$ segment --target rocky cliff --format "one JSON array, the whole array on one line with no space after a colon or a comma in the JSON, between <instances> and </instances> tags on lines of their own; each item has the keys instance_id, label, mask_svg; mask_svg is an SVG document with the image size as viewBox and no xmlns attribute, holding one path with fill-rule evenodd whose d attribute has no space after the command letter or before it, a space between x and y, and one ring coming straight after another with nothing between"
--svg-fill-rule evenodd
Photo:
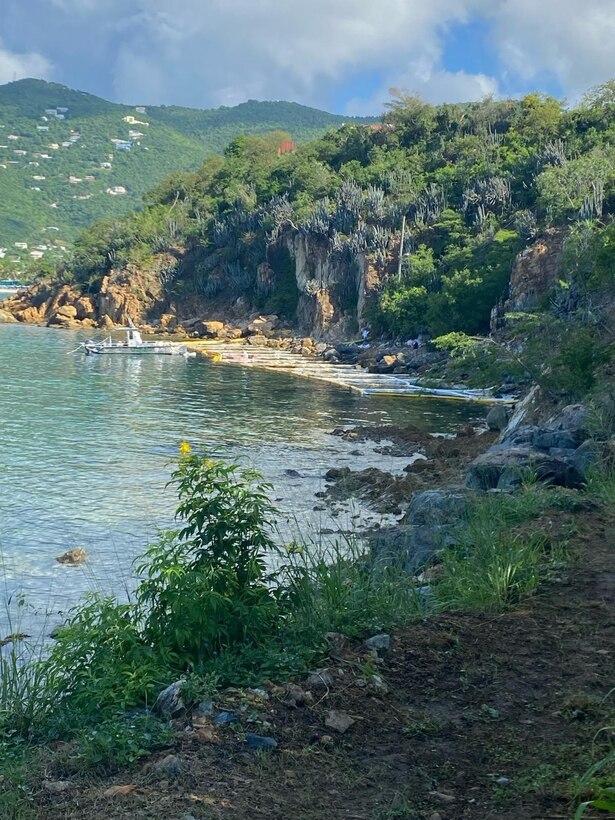
<instances>
[{"instance_id":1,"label":"rocky cliff","mask_svg":"<svg viewBox=\"0 0 615 820\"><path fill-rule=\"evenodd\" d=\"M511 274L507 297L492 312L492 331L502 327L506 313L517 312L530 312L539 308L553 290L561 276L561 267L566 231L562 229L549 229L516 257Z\"/></svg>"}]
</instances>

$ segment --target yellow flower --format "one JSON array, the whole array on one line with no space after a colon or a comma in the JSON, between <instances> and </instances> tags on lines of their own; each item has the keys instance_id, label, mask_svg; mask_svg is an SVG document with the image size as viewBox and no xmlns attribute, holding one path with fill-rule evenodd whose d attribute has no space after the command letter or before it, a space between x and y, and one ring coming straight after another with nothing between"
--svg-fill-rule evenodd
<instances>
[{"instance_id":1,"label":"yellow flower","mask_svg":"<svg viewBox=\"0 0 615 820\"><path fill-rule=\"evenodd\" d=\"M190 454L191 450L191 447L189 443L185 441L182 441L179 446L179 452L181 456L185 456Z\"/></svg>"},{"instance_id":2,"label":"yellow flower","mask_svg":"<svg viewBox=\"0 0 615 820\"><path fill-rule=\"evenodd\" d=\"M302 554L304 550L303 551L303 547L295 542L286 545L286 549L289 554Z\"/></svg>"}]
</instances>

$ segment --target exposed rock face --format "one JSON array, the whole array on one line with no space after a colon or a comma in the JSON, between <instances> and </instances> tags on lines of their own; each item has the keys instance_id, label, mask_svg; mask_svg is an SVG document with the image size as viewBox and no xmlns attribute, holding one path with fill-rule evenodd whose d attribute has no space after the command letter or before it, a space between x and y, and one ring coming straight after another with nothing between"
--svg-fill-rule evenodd
<instances>
[{"instance_id":1,"label":"exposed rock face","mask_svg":"<svg viewBox=\"0 0 615 820\"><path fill-rule=\"evenodd\" d=\"M544 425L523 424L512 426L501 436L500 441L472 462L466 477L466 486L476 490L487 490L495 488L503 490L513 490L522 483L525 471L532 470L538 479L543 482L577 489L584 484L587 471L597 458L586 442L587 411L583 405L568 405Z\"/></svg>"},{"instance_id":2,"label":"exposed rock face","mask_svg":"<svg viewBox=\"0 0 615 820\"><path fill-rule=\"evenodd\" d=\"M158 276L140 271L131 265L125 270L114 272L102 280L100 291L96 294L82 294L79 290L68 284L60 285L46 282L38 283L2 302L2 309L19 321L29 323L44 323L50 326L65 327L93 327L97 325L105 329L127 324L129 319L139 322L143 315L161 311L164 303L164 291Z\"/></svg>"},{"instance_id":3,"label":"exposed rock face","mask_svg":"<svg viewBox=\"0 0 615 820\"><path fill-rule=\"evenodd\" d=\"M279 241L288 251L293 261L299 297L297 308L297 322L301 331L318 338L330 338L349 335L350 328L355 328L363 322L366 306L382 280L382 274L374 268L364 254L359 254L350 262L347 257L334 253L331 243L326 237L310 236L300 232L292 231L281 237ZM265 277L268 271L262 270L260 276Z\"/></svg>"},{"instance_id":4,"label":"exposed rock face","mask_svg":"<svg viewBox=\"0 0 615 820\"><path fill-rule=\"evenodd\" d=\"M492 331L497 329L502 325L506 312L531 311L539 307L541 300L551 292L560 277L561 262L566 232L561 229L551 229L518 255L514 263L509 286L509 294L504 303L494 308L492 315Z\"/></svg>"}]
</instances>

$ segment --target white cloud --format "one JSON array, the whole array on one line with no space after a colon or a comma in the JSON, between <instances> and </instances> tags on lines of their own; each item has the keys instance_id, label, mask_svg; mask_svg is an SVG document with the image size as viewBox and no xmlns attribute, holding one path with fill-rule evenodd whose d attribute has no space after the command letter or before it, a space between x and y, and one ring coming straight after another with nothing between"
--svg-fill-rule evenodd
<instances>
[{"instance_id":1,"label":"white cloud","mask_svg":"<svg viewBox=\"0 0 615 820\"><path fill-rule=\"evenodd\" d=\"M41 54L35 52L27 53L15 53L3 48L1 41L0 44L0 84L1 84L28 77L34 77L44 79L48 78L52 67L49 61Z\"/></svg>"},{"instance_id":2,"label":"white cloud","mask_svg":"<svg viewBox=\"0 0 615 820\"><path fill-rule=\"evenodd\" d=\"M133 0L126 15L114 76L117 98L128 99L177 101L180 89L184 103L201 99L213 104L232 104L248 98L291 98L322 105L333 88L359 72L379 71L391 77L391 84L407 72L407 65L416 66L418 74L410 79L424 87L440 85L441 27L466 20L480 0L379 0L378 4L370 0L313 0L309 5L302 0L259 0L234 0L233 4L220 0L186 0L171 11L169 0ZM450 75L458 86L465 75Z\"/></svg>"},{"instance_id":3,"label":"white cloud","mask_svg":"<svg viewBox=\"0 0 615 820\"><path fill-rule=\"evenodd\" d=\"M588 87L615 75L615 0L525 0L310 0L142 0L13 0L1 0L10 10L5 31L22 30L21 46L7 42L6 47L15 52L32 49L32 54L0 53L0 79L49 72L49 64L41 52L51 56L65 82L127 102L160 103L206 106L237 103L247 98L290 99L326 108L348 96L347 112L378 113L391 85L417 92L432 102L475 99L502 88L523 90L542 86L549 78L558 82L572 100ZM454 64L459 70L447 70L446 30L478 18L489 33L491 47L484 60L473 52L466 68L457 43ZM362 89L360 77L372 79Z\"/></svg>"},{"instance_id":4,"label":"white cloud","mask_svg":"<svg viewBox=\"0 0 615 820\"><path fill-rule=\"evenodd\" d=\"M591 86L615 76L615 3L610 0L569 0L497 0L497 5L493 14L494 36L503 65L513 79L517 78L529 83L547 75L555 76L572 102Z\"/></svg>"}]
</instances>

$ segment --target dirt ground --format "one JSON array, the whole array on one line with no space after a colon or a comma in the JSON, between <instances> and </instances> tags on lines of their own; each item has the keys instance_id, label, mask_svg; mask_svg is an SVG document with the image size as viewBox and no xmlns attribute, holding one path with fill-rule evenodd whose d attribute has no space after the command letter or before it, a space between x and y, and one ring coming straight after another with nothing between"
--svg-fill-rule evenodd
<instances>
[{"instance_id":1,"label":"dirt ground","mask_svg":"<svg viewBox=\"0 0 615 820\"><path fill-rule=\"evenodd\" d=\"M614 517L608 512L588 511L574 517L562 515L557 527L569 525L576 559L572 567L553 576L538 595L516 610L496 615L448 614L427 619L393 634L389 651L380 660L354 645L333 653L328 666L334 682L322 689L312 688L314 703L302 706L290 705L284 692L272 689L268 701L252 695L242 716L243 729L276 738L280 746L272 752L248 752L238 723L217 729L202 717L191 726L179 725L177 744L134 768L107 777L71 776L51 758L45 775L51 780L70 779L69 788L60 794L51 794L39 783L34 786L39 816L50 820L144 818L155 820L225 819L378 820L554 820L573 817L572 782L600 752L608 737L597 730L615 723L613 697L605 699L614 684L615 628L615 550L612 538ZM170 753L177 756L182 770L173 778L154 772L153 765ZM355 720L343 735L324 725L332 708ZM374 691L372 674L380 675L389 691ZM113 795L113 786L125 787Z\"/></svg>"}]
</instances>

